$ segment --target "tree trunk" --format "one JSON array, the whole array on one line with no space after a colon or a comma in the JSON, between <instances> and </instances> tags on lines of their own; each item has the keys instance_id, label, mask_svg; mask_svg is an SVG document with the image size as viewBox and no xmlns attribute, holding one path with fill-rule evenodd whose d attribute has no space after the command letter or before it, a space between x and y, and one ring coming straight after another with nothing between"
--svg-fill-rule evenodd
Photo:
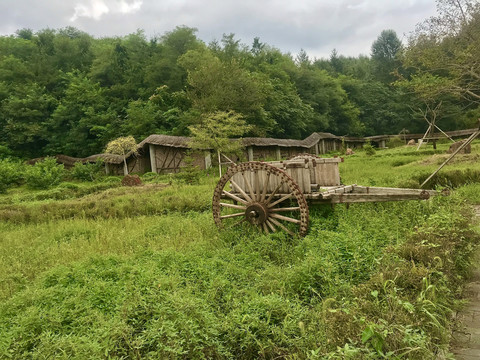
<instances>
[{"instance_id":1,"label":"tree trunk","mask_svg":"<svg viewBox=\"0 0 480 360\"><path fill-rule=\"evenodd\" d=\"M128 168L125 156L124 157L124 175L128 175Z\"/></svg>"}]
</instances>

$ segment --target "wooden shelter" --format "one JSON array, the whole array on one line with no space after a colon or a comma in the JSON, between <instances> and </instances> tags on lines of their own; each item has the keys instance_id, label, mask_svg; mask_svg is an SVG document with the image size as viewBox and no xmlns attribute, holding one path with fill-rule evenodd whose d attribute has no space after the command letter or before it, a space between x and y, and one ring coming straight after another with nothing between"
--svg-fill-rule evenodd
<instances>
[{"instance_id":1,"label":"wooden shelter","mask_svg":"<svg viewBox=\"0 0 480 360\"><path fill-rule=\"evenodd\" d=\"M58 165L59 164L63 164L65 169L69 170L70 169L74 167L75 163L79 162L83 162L84 158L76 158L61 154L57 154L59 155L51 156L51 157L55 158ZM41 157L39 158L31 159L27 161L27 164L32 165L36 164L36 163L44 160L48 157Z\"/></svg>"},{"instance_id":2,"label":"wooden shelter","mask_svg":"<svg viewBox=\"0 0 480 360\"><path fill-rule=\"evenodd\" d=\"M192 150L190 144L190 138L178 136L160 135L150 135L139 144L139 148L142 152L144 157L149 159L150 171L158 173L174 173L179 172L181 168L187 165L186 159L187 155L192 158L192 165L197 167L203 170L211 167L212 163L211 150Z\"/></svg>"},{"instance_id":3,"label":"wooden shelter","mask_svg":"<svg viewBox=\"0 0 480 360\"><path fill-rule=\"evenodd\" d=\"M144 173L150 171L160 173L173 173L178 172L187 165L186 159L187 155L192 159L192 165L196 166L201 169L206 169L214 165L218 165L216 157L212 155L212 150L207 149L202 151L191 149L190 143L191 139L187 137L164 135L150 135L139 144L136 154L131 153L126 156L127 168L125 168L122 156L109 154L97 154L83 159L73 158L63 155L56 155L57 162L64 164L66 168L72 167L75 162L93 162L100 158L105 162L106 174L121 175L127 173ZM383 135L364 137L337 136L331 133L315 132L303 140L248 137L241 139L245 149L242 157L230 156L236 162L243 160L254 161L266 161L287 159L299 154L322 155L333 151L338 151L342 148L358 148L369 142L380 148L385 148L388 140L399 135ZM465 138L477 131L477 128L446 132L451 138ZM406 141L413 139L417 140L422 138L424 134L406 134L402 135ZM32 163L40 159L32 159ZM239 139L232 139L233 142Z\"/></svg>"},{"instance_id":4,"label":"wooden shelter","mask_svg":"<svg viewBox=\"0 0 480 360\"><path fill-rule=\"evenodd\" d=\"M98 159L102 159L105 165L105 171L107 175L124 175L128 173L144 173L150 171L148 160L144 157L142 151L137 154L130 153L126 155L126 160L127 166L125 169L125 164L123 158L124 157L120 155L101 153L103 154L96 154L89 157L83 159L84 163L97 161Z\"/></svg>"}]
</instances>

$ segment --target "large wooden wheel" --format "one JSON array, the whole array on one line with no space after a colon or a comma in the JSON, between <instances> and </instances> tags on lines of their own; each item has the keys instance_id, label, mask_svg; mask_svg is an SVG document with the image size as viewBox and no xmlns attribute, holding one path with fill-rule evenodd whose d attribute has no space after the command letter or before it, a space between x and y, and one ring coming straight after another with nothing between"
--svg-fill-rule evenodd
<instances>
[{"instance_id":1,"label":"large wooden wheel","mask_svg":"<svg viewBox=\"0 0 480 360\"><path fill-rule=\"evenodd\" d=\"M213 195L213 215L216 225L220 228L226 228L239 225L243 223L248 223L267 233L281 231L285 231L292 235L304 236L308 228L308 205L302 192L296 183L286 172L267 163L257 162L249 162L231 166L218 182Z\"/></svg>"}]
</instances>

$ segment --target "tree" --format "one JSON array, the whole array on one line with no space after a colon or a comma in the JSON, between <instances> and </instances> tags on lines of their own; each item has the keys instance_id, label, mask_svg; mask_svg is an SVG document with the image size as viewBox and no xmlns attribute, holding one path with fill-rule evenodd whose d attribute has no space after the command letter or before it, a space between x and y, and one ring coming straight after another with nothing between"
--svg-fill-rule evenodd
<instances>
[{"instance_id":1,"label":"tree","mask_svg":"<svg viewBox=\"0 0 480 360\"><path fill-rule=\"evenodd\" d=\"M120 155L123 157L124 167L124 175L128 175L128 168L126 160L127 155L136 154L137 152L137 144L133 136L128 136L126 137L120 137L116 139L109 142L106 147L105 152L111 154Z\"/></svg>"},{"instance_id":2,"label":"tree","mask_svg":"<svg viewBox=\"0 0 480 360\"><path fill-rule=\"evenodd\" d=\"M472 0L437 0L437 7L438 15L430 18L418 25L416 31L410 36L405 58L405 63L413 69L418 76L427 75L435 79L437 86L434 90L434 94L438 95L448 93L464 99L469 105L480 104L480 53L480 2Z\"/></svg>"},{"instance_id":3,"label":"tree","mask_svg":"<svg viewBox=\"0 0 480 360\"><path fill-rule=\"evenodd\" d=\"M50 135L50 142L46 149L51 154L65 153L74 156L87 156L98 152L107 141L118 135L117 114L110 110L108 100L105 95L105 89L77 71L66 74L65 79L69 83L59 104L48 121L47 124Z\"/></svg>"},{"instance_id":4,"label":"tree","mask_svg":"<svg viewBox=\"0 0 480 360\"><path fill-rule=\"evenodd\" d=\"M249 124L254 126L257 134L270 128L274 124L267 118L263 107L266 99L264 78L241 67L234 59L229 62L223 62L206 49L202 51L189 51L179 59L179 64L188 71L188 81L187 96L191 100L193 107L203 113L213 113L219 111L228 112L232 110L242 115Z\"/></svg>"},{"instance_id":5,"label":"tree","mask_svg":"<svg viewBox=\"0 0 480 360\"><path fill-rule=\"evenodd\" d=\"M201 150L212 149L218 153L220 177L221 175L221 153L225 153L229 154L238 152L243 146L240 141L233 141L232 138L241 136L250 130L250 126L246 124L241 115L231 111L228 112L222 111L217 112L204 115L200 124L188 127L192 134L192 139L191 144L192 148Z\"/></svg>"},{"instance_id":6,"label":"tree","mask_svg":"<svg viewBox=\"0 0 480 360\"><path fill-rule=\"evenodd\" d=\"M395 76L394 72L402 65L398 57L400 52L403 48L402 44L394 30L383 30L378 38L373 42L371 50L371 56L374 66L374 73L377 79L385 83L390 83L395 80Z\"/></svg>"}]
</instances>

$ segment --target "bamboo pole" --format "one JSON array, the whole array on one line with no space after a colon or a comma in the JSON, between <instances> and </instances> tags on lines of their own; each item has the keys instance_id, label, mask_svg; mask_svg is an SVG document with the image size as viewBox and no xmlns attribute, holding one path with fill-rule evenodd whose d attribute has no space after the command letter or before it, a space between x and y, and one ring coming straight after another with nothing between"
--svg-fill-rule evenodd
<instances>
[{"instance_id":1,"label":"bamboo pole","mask_svg":"<svg viewBox=\"0 0 480 360\"><path fill-rule=\"evenodd\" d=\"M446 159L439 167L439 168L432 173L420 186L421 189L434 175L435 175L452 159L455 155L472 142L480 133L480 129L479 129L470 136L455 152L451 154L451 156Z\"/></svg>"}]
</instances>

